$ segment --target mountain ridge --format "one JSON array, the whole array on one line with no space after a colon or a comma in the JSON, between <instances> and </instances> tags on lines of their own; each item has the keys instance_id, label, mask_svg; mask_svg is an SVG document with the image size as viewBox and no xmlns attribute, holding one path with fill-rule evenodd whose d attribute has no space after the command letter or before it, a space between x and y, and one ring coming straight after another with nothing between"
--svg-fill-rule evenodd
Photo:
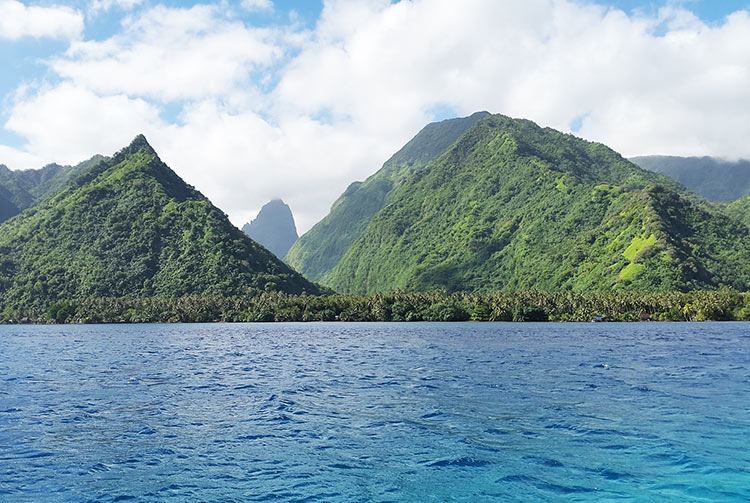
<instances>
[{"instance_id":1,"label":"mountain ridge","mask_svg":"<svg viewBox=\"0 0 750 503\"><path fill-rule=\"evenodd\" d=\"M284 259L293 267L312 280L317 281L334 267L346 251L364 231L371 218L385 206L395 187L406 177L441 155L452 144L472 125L491 114L481 111L469 116L430 123L423 128L397 152L387 160L379 170L364 181L352 183L333 204L329 213L295 242Z\"/></svg>"}]
</instances>

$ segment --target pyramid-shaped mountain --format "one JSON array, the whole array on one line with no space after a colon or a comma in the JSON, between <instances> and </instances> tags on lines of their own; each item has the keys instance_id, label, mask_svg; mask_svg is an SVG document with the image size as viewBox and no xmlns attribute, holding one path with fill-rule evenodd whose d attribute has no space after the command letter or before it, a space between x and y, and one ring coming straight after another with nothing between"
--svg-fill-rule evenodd
<instances>
[{"instance_id":1,"label":"pyramid-shaped mountain","mask_svg":"<svg viewBox=\"0 0 750 503\"><path fill-rule=\"evenodd\" d=\"M440 156L464 133L476 122L488 116L489 112L478 112L468 117L451 119L429 124L387 161L379 171L363 182L352 183L333 205L329 214L306 233L293 245L286 257L287 263L315 282L332 270L347 250L362 234L373 216L387 204L395 188L406 178Z\"/></svg>"},{"instance_id":2,"label":"pyramid-shaped mountain","mask_svg":"<svg viewBox=\"0 0 750 503\"><path fill-rule=\"evenodd\" d=\"M9 307L43 307L56 300L98 297L176 297L190 295L248 295L269 290L297 293L317 293L318 289L232 225L225 214L163 163L143 136L139 136L126 148L88 170L55 195L0 225L0 304Z\"/></svg>"},{"instance_id":3,"label":"pyramid-shaped mountain","mask_svg":"<svg viewBox=\"0 0 750 503\"><path fill-rule=\"evenodd\" d=\"M602 144L593 143L526 121L495 115L479 120L440 158L405 178L332 271L320 281L340 292L367 293L402 290L492 291L530 289L557 290L598 290L621 289L658 291L729 287L746 290L750 287L750 237L746 226L687 192L679 184L659 174L642 170Z\"/></svg>"},{"instance_id":4,"label":"pyramid-shaped mountain","mask_svg":"<svg viewBox=\"0 0 750 503\"><path fill-rule=\"evenodd\" d=\"M274 199L263 206L255 219L243 226L242 231L252 239L282 259L297 240L298 236L292 212L288 205L279 199Z\"/></svg>"}]
</instances>

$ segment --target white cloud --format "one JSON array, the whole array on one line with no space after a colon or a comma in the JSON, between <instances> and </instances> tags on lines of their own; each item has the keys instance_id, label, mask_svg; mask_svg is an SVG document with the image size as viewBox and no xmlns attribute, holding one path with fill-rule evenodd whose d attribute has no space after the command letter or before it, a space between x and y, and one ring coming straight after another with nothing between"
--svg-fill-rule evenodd
<instances>
[{"instance_id":1,"label":"white cloud","mask_svg":"<svg viewBox=\"0 0 750 503\"><path fill-rule=\"evenodd\" d=\"M363 137L355 131L324 125L303 116L286 119L278 124L271 124L254 112L231 113L214 102L203 102L192 106L181 116L182 126L156 133L153 143L165 161L232 217L235 224L240 225L255 217L261 206L274 197L281 197L292 207L299 227L306 229L314 224L352 180L361 173L373 170L373 151L378 159L390 154L379 139Z\"/></svg>"},{"instance_id":2,"label":"white cloud","mask_svg":"<svg viewBox=\"0 0 750 503\"><path fill-rule=\"evenodd\" d=\"M629 155L655 152L750 156L750 145L746 141L750 128L743 111L750 102L750 27L747 11L736 13L723 25L709 28L688 11L673 7L662 9L656 17L630 16L621 11L591 4L561 0L529 0L522 2L497 2L493 0L465 0L459 7L451 0L416 0L393 3L375 0L329 1L313 41L286 67L277 92L279 104L287 113L301 112L312 115L327 112L338 122L351 121L365 134L375 134L382 138L412 129L426 119L432 106L444 103L463 115L483 109L537 121L566 131L573 119L586 115L580 133L591 139L603 141Z\"/></svg>"},{"instance_id":3,"label":"white cloud","mask_svg":"<svg viewBox=\"0 0 750 503\"><path fill-rule=\"evenodd\" d=\"M55 58L50 66L65 82L22 94L11 107L7 128L30 140L23 150L8 152L9 157L77 162L95 153L112 153L143 131L166 162L241 225L272 197L282 197L291 205L302 232L326 214L332 202L352 181L366 178L433 117L435 106L447 107L464 116L480 109L529 119L563 130L582 117L580 135L609 145L626 155L658 153L750 157L750 123L746 116L750 101L750 13L739 11L719 25L708 26L684 9L669 7L652 14L631 14L579 0L465 0L459 3L454 0L328 0L314 30L290 27L253 28L219 6L197 6L190 9L152 8L125 19L121 33L103 41L74 43L64 57ZM183 107L175 124L164 121L165 107Z\"/></svg>"},{"instance_id":4,"label":"white cloud","mask_svg":"<svg viewBox=\"0 0 750 503\"><path fill-rule=\"evenodd\" d=\"M233 91L238 90L245 94L246 90L253 87L252 76L254 71L272 63L280 56L281 51L274 41L275 34L272 30L248 28L240 22L224 19L218 6L199 5L189 9L172 9L161 6L148 10L139 17L126 19L121 33L104 41L83 41L72 44L65 57L54 59L50 65L59 75L99 93L123 93L165 101L202 99L208 97L232 98Z\"/></svg>"},{"instance_id":5,"label":"white cloud","mask_svg":"<svg viewBox=\"0 0 750 503\"><path fill-rule=\"evenodd\" d=\"M14 148L3 145L0 145L0 163L14 169L38 169L49 163L49 161L45 162L45 160L33 154Z\"/></svg>"},{"instance_id":6,"label":"white cloud","mask_svg":"<svg viewBox=\"0 0 750 503\"><path fill-rule=\"evenodd\" d=\"M99 96L87 89L66 83L56 87L34 90L30 89L17 97L11 116L4 127L28 139L24 152L33 154L33 158L43 160L42 164L53 162L64 164L77 163L97 153L108 155L127 145L140 132L149 134L166 126L159 120L158 109L139 99L133 99L123 95ZM35 166L26 165L21 167L42 167L39 163Z\"/></svg>"},{"instance_id":7,"label":"white cloud","mask_svg":"<svg viewBox=\"0 0 750 503\"><path fill-rule=\"evenodd\" d=\"M273 10L273 4L272 0L242 0L241 5L244 9L251 11L256 11Z\"/></svg>"},{"instance_id":8,"label":"white cloud","mask_svg":"<svg viewBox=\"0 0 750 503\"><path fill-rule=\"evenodd\" d=\"M43 7L39 6L27 6L17 0L0 0L0 39L16 40L26 37L38 38L47 37L61 39L74 39L79 37L83 29L83 17L81 13L68 7L60 6Z\"/></svg>"}]
</instances>

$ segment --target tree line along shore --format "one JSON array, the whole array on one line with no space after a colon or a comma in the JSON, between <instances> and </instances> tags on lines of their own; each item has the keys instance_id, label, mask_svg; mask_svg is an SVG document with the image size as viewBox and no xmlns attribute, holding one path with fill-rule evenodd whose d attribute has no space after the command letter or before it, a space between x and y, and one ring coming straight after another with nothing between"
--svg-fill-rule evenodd
<instances>
[{"instance_id":1,"label":"tree line along shore","mask_svg":"<svg viewBox=\"0 0 750 503\"><path fill-rule=\"evenodd\" d=\"M305 322L328 321L359 322L471 321L497 321L514 322L537 321L570 321L574 322L607 321L750 321L750 294L724 289L712 291L646 293L642 292L558 292L524 291L512 293L401 293L366 295L290 295L278 292L270 292L248 297L190 296L175 298L93 298L57 301L45 308L25 309L7 308L0 311L0 323L62 323L85 324L110 323L265 322Z\"/></svg>"}]
</instances>

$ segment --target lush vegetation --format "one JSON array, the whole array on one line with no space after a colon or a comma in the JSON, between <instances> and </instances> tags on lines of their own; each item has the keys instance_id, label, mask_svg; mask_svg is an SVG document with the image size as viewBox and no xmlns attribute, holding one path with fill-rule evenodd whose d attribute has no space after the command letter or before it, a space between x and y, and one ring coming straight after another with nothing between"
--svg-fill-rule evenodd
<instances>
[{"instance_id":1,"label":"lush vegetation","mask_svg":"<svg viewBox=\"0 0 750 503\"><path fill-rule=\"evenodd\" d=\"M290 293L317 293L320 289L306 280L231 224L224 213L193 188L186 184L160 159L141 135L129 147L84 172L60 192L0 225L0 304L4 309L45 308L56 301L111 297L177 297L189 295L251 295L266 291L282 291Z\"/></svg>"},{"instance_id":2,"label":"lush vegetation","mask_svg":"<svg viewBox=\"0 0 750 503\"><path fill-rule=\"evenodd\" d=\"M708 157L642 156L630 160L645 169L665 174L678 181L699 195L711 201L718 202L724 202L733 201L745 195L750 193L750 160L730 161Z\"/></svg>"},{"instance_id":3,"label":"lush vegetation","mask_svg":"<svg viewBox=\"0 0 750 503\"><path fill-rule=\"evenodd\" d=\"M189 322L376 321L631 321L658 320L685 321L722 320L750 320L750 295L728 290L683 293L610 292L606 293L547 292L529 291L512 293L472 294L418 293L381 294L369 296L328 296L290 295L274 292L251 297L193 296L177 298L92 298L56 302L43 309L15 309L7 307L0 312L0 323L32 322L47 323Z\"/></svg>"},{"instance_id":4,"label":"lush vegetation","mask_svg":"<svg viewBox=\"0 0 750 503\"><path fill-rule=\"evenodd\" d=\"M0 164L0 222L4 221L63 189L70 181L104 159L98 155L75 166L61 166L54 163L37 170L13 171Z\"/></svg>"},{"instance_id":5,"label":"lush vegetation","mask_svg":"<svg viewBox=\"0 0 750 503\"><path fill-rule=\"evenodd\" d=\"M453 119L427 125L397 153L383 165L382 169L363 182L354 182L332 206L330 213L297 241L286 256L287 263L315 282L332 270L351 245L361 236L373 216L386 205L396 187L407 177L444 153L462 134L478 121L490 114L486 112L477 112L469 117Z\"/></svg>"},{"instance_id":6,"label":"lush vegetation","mask_svg":"<svg viewBox=\"0 0 750 503\"><path fill-rule=\"evenodd\" d=\"M243 226L242 231L253 240L260 244L280 258L283 259L298 237L293 215L289 206L279 199L274 199L262 207L256 218Z\"/></svg>"},{"instance_id":7,"label":"lush vegetation","mask_svg":"<svg viewBox=\"0 0 750 503\"><path fill-rule=\"evenodd\" d=\"M750 227L750 195L740 198L726 205L726 213L732 217Z\"/></svg>"},{"instance_id":8,"label":"lush vegetation","mask_svg":"<svg viewBox=\"0 0 750 503\"><path fill-rule=\"evenodd\" d=\"M321 283L343 293L446 290L484 292L534 289L586 291L613 290L680 291L729 287L744 291L750 288L750 236L747 228L712 206L684 193L680 185L664 176L638 168L604 145L588 142L526 121L493 115L476 123L442 157L404 179L392 194L387 205L373 217L365 231Z\"/></svg>"}]
</instances>

